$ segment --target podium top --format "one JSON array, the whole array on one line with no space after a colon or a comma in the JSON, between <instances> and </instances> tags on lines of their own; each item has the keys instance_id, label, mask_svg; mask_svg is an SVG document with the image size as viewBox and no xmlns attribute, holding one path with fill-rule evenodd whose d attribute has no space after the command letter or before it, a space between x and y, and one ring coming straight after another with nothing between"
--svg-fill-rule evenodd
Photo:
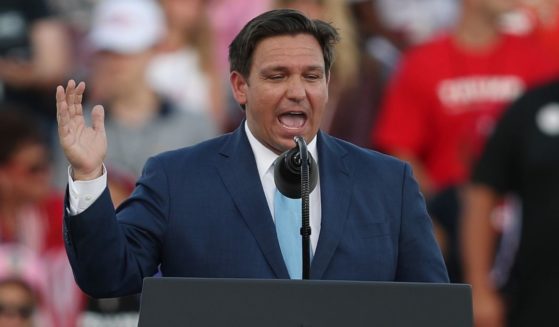
<instances>
[{"instance_id":1,"label":"podium top","mask_svg":"<svg viewBox=\"0 0 559 327\"><path fill-rule=\"evenodd\" d=\"M473 325L472 314L471 289L469 285L461 284L378 282L298 280L167 278L145 278L143 288L140 312L139 327L162 326L222 327L227 326L259 327L314 326L326 327L353 326L390 326L469 327Z\"/></svg>"}]
</instances>

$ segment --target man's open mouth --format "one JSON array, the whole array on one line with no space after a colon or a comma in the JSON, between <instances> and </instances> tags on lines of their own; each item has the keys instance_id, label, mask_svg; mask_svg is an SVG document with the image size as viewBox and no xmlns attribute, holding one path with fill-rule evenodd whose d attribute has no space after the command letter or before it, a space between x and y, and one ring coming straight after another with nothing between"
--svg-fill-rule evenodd
<instances>
[{"instance_id":1,"label":"man's open mouth","mask_svg":"<svg viewBox=\"0 0 559 327\"><path fill-rule=\"evenodd\" d=\"M285 127L291 129L295 129L303 127L307 119L307 117L305 113L301 112L286 112L288 113L281 114L278 118L279 122Z\"/></svg>"}]
</instances>

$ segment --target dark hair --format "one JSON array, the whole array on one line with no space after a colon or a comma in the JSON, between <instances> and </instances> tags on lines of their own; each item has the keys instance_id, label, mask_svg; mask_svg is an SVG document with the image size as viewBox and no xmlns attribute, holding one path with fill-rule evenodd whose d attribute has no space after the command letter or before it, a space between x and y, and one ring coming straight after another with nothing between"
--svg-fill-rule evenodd
<instances>
[{"instance_id":1,"label":"dark hair","mask_svg":"<svg viewBox=\"0 0 559 327\"><path fill-rule=\"evenodd\" d=\"M317 40L321 47L323 54L326 74L328 74L331 66L334 60L334 46L340 40L337 31L328 23L318 20L311 20L299 11L290 9L278 9L266 12L256 17L246 24L229 46L229 53L230 71L236 71L245 77L249 76L252 61L253 53L256 47L261 40L269 37L285 35L310 34Z\"/></svg>"},{"instance_id":2,"label":"dark hair","mask_svg":"<svg viewBox=\"0 0 559 327\"><path fill-rule=\"evenodd\" d=\"M44 136L36 119L29 114L24 114L18 107L9 105L2 104L0 107L0 165L7 163L16 152L22 147L26 145L39 144L46 144Z\"/></svg>"}]
</instances>

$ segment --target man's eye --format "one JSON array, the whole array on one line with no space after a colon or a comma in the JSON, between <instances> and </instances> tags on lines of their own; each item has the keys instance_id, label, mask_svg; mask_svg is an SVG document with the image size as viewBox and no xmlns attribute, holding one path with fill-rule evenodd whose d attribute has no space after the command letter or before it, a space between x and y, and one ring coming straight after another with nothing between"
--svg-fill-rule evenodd
<instances>
[{"instance_id":1,"label":"man's eye","mask_svg":"<svg viewBox=\"0 0 559 327\"><path fill-rule=\"evenodd\" d=\"M306 75L306 79L311 80L318 80L322 77L320 75L316 74L308 74L310 75Z\"/></svg>"},{"instance_id":2,"label":"man's eye","mask_svg":"<svg viewBox=\"0 0 559 327\"><path fill-rule=\"evenodd\" d=\"M284 76L285 75L278 74L276 75L270 75L268 78L268 79L273 80L281 80Z\"/></svg>"}]
</instances>

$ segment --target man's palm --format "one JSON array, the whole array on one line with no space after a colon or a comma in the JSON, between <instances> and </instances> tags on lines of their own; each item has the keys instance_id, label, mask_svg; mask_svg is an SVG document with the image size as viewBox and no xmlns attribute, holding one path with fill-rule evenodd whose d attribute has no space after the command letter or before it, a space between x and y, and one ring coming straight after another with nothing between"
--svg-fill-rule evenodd
<instances>
[{"instance_id":1,"label":"man's palm","mask_svg":"<svg viewBox=\"0 0 559 327\"><path fill-rule=\"evenodd\" d=\"M85 83L81 82L77 87L73 80L69 80L66 89L59 85L56 90L58 130L60 143L68 160L72 167L75 180L86 180L95 178L101 175L102 171L102 164L106 154L107 148L107 143L104 125L104 110L102 106L94 106L92 113L92 126L87 126L83 114L82 101L85 88Z\"/></svg>"}]
</instances>

